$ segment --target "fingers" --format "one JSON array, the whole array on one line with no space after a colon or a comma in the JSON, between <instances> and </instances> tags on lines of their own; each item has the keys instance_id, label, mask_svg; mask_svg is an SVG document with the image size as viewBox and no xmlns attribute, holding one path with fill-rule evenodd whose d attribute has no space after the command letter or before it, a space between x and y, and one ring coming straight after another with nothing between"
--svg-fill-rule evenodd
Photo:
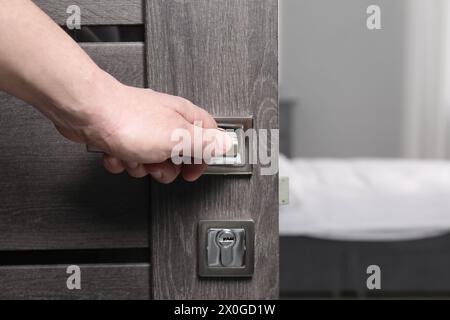
<instances>
[{"instance_id":1,"label":"fingers","mask_svg":"<svg viewBox=\"0 0 450 320\"><path fill-rule=\"evenodd\" d=\"M206 128L215 129L217 128L217 124L213 117L205 110L195 105L190 101L180 97L165 95L170 101L168 107L174 110L182 116L185 120L191 124L200 123L202 124L201 127Z\"/></svg>"},{"instance_id":2,"label":"fingers","mask_svg":"<svg viewBox=\"0 0 450 320\"><path fill-rule=\"evenodd\" d=\"M225 132L217 130L217 123L211 115L203 109L195 105L189 101L183 98L166 95L165 98L170 98L172 103L168 106L181 115L189 124L185 127L188 131L190 139L186 139L186 143L183 146L183 150L191 150L191 155L182 154L186 158L193 160L195 164L187 164L183 165L182 176L186 181L192 182L196 180L203 174L207 167L206 162L213 156L220 156L226 154L232 147L232 143L231 139ZM186 146L188 140L192 145ZM174 154L179 154L178 149ZM201 143L197 142L201 139Z\"/></svg>"},{"instance_id":3,"label":"fingers","mask_svg":"<svg viewBox=\"0 0 450 320\"><path fill-rule=\"evenodd\" d=\"M123 162L125 165L127 173L132 177L137 178L142 178L147 176L149 174L144 166L144 165L133 162Z\"/></svg>"},{"instance_id":4,"label":"fingers","mask_svg":"<svg viewBox=\"0 0 450 320\"><path fill-rule=\"evenodd\" d=\"M190 164L192 163L197 164L208 163L211 157L220 156L224 155L232 148L233 144L231 137L224 131L217 129L206 129L190 124L186 122L182 128L177 128L172 135L170 142L168 144L169 150L167 151L170 155L171 160L175 163L180 164Z\"/></svg>"},{"instance_id":5,"label":"fingers","mask_svg":"<svg viewBox=\"0 0 450 320\"><path fill-rule=\"evenodd\" d=\"M168 107L180 114L187 123L183 128L187 129L190 136L192 155L185 155L185 156L197 159L204 159L204 152L209 144L211 147L210 152L206 152L206 155L212 155L217 156L225 154L231 146L231 139L223 132L218 130L217 124L213 117L206 111L183 98L162 94L164 98L168 100ZM197 142L201 139L201 143ZM214 130L207 130L209 129L216 129Z\"/></svg>"},{"instance_id":6,"label":"fingers","mask_svg":"<svg viewBox=\"0 0 450 320\"><path fill-rule=\"evenodd\" d=\"M108 155L104 155L103 160L104 166L106 169L108 171L113 174L119 174L125 171L125 167L122 162L122 161L114 157Z\"/></svg>"},{"instance_id":7,"label":"fingers","mask_svg":"<svg viewBox=\"0 0 450 320\"><path fill-rule=\"evenodd\" d=\"M114 157L105 154L104 159L104 166L111 174L119 174L125 171L132 177L137 178L142 178L150 175L155 180L164 184L172 183L177 178L181 172L181 166L176 165L169 161L157 164L138 164L138 163L122 161ZM192 170L186 175L191 179L187 181L193 181L192 179L196 180L202 174L198 171Z\"/></svg>"},{"instance_id":8,"label":"fingers","mask_svg":"<svg viewBox=\"0 0 450 320\"><path fill-rule=\"evenodd\" d=\"M196 164L192 165L187 165L183 166L181 176L182 174L183 179L189 182L193 182L200 178L203 174L207 167L207 165L205 164L194 165Z\"/></svg>"},{"instance_id":9,"label":"fingers","mask_svg":"<svg viewBox=\"0 0 450 320\"><path fill-rule=\"evenodd\" d=\"M184 156L189 156L197 160L209 160L211 157L225 155L232 147L232 140L228 134L224 131L217 129L206 129L193 125L188 125L187 128L188 133L191 138L185 143L189 142L192 153L193 154Z\"/></svg>"},{"instance_id":10,"label":"fingers","mask_svg":"<svg viewBox=\"0 0 450 320\"><path fill-rule=\"evenodd\" d=\"M121 174L126 170L129 175L135 178L142 178L148 175L148 174L144 166L140 164L132 162L128 162L122 161L112 156L104 155L104 166L106 170L113 174Z\"/></svg>"},{"instance_id":11,"label":"fingers","mask_svg":"<svg viewBox=\"0 0 450 320\"><path fill-rule=\"evenodd\" d=\"M148 164L144 165L149 175L155 180L161 183L166 184L172 183L177 178L181 171L181 165L176 165L169 161L165 161L165 162L157 164Z\"/></svg>"},{"instance_id":12,"label":"fingers","mask_svg":"<svg viewBox=\"0 0 450 320\"><path fill-rule=\"evenodd\" d=\"M137 162L126 161L110 156L104 156L104 165L107 170L115 175L126 171L131 177L140 178L149 175L161 183L171 183L181 174L186 181L195 181L202 175L207 167L205 163L212 157L225 154L232 146L231 138L224 131L218 130L216 121L209 113L185 99L159 93L159 100L161 108L159 123L161 123L159 130L155 130L155 135L159 134L162 138L155 144L157 148L152 153L152 157L128 157ZM175 165L172 161L180 163L170 156L180 156L184 159L194 159L194 164ZM163 155L158 158L153 157L158 150ZM158 162L167 159L165 162L154 164L144 164L148 162ZM180 136L182 140L175 140ZM178 151L181 145L182 151ZM120 156L126 158L126 154Z\"/></svg>"}]
</instances>

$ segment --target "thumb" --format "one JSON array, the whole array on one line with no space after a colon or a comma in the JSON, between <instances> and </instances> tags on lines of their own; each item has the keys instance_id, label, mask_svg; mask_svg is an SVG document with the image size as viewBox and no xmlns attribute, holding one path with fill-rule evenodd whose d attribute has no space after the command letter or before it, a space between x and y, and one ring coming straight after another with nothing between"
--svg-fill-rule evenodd
<instances>
[{"instance_id":1,"label":"thumb","mask_svg":"<svg viewBox=\"0 0 450 320\"><path fill-rule=\"evenodd\" d=\"M210 158L224 155L231 149L233 144L232 140L225 131L218 129L209 129L194 125L188 124L185 131L180 134L173 135L172 140L174 143L177 139L177 144L172 150L172 159L182 156L183 161L189 161L190 159L194 159L196 164L200 164L210 159Z\"/></svg>"},{"instance_id":2,"label":"thumb","mask_svg":"<svg viewBox=\"0 0 450 320\"><path fill-rule=\"evenodd\" d=\"M233 142L231 138L225 130L217 129L203 129L203 159L208 160L212 157L217 157L226 155L231 149L233 145Z\"/></svg>"}]
</instances>

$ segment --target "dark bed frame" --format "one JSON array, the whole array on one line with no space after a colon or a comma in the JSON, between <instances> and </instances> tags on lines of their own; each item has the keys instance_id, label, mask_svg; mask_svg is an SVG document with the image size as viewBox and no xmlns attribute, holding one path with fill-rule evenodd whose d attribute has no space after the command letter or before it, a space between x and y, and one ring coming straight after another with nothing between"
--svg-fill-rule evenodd
<instances>
[{"instance_id":1,"label":"dark bed frame","mask_svg":"<svg viewBox=\"0 0 450 320\"><path fill-rule=\"evenodd\" d=\"M280 287L282 298L450 298L450 235L438 237L422 240L399 242L376 242L372 243L328 241L303 237L280 237ZM381 290L368 290L366 283L368 277L367 268L372 265L378 265L381 269Z\"/></svg>"}]
</instances>

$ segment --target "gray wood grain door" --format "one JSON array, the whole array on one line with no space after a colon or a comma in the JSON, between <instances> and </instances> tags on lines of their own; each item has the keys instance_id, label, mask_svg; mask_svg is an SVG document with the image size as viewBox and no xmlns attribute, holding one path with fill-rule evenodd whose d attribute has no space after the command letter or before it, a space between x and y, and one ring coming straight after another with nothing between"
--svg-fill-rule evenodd
<instances>
[{"instance_id":1,"label":"gray wood grain door","mask_svg":"<svg viewBox=\"0 0 450 320\"><path fill-rule=\"evenodd\" d=\"M40 299L265 299L278 298L278 175L260 175L259 165L254 166L252 176L205 176L195 183L187 183L180 180L171 185L159 185L146 179L136 180L125 176L111 176L102 169L101 156L86 153L84 147L65 141L45 118L28 105L0 91L0 241L0 299L25 298ZM83 12L82 21L83 26L134 26L145 30L145 39L132 43L81 43L82 47L100 66L126 84L153 89L185 97L217 116L253 116L255 129L276 129L278 125L277 0L34 0L58 23L64 26L68 5L77 4ZM250 278L199 278L198 273L197 227L200 220L249 220L255 221L254 275ZM67 265L80 265L84 279L81 291L71 291L66 288Z\"/></svg>"},{"instance_id":2,"label":"gray wood grain door","mask_svg":"<svg viewBox=\"0 0 450 320\"><path fill-rule=\"evenodd\" d=\"M256 164L252 177L227 176L205 176L193 185L180 181L168 186L152 184L151 201L151 215L152 289L154 299L261 299L278 297L278 175L262 176ZM217 116L253 116L256 129L274 129L278 128L277 33L277 0L148 0L146 8L147 61L148 83L151 88L185 97ZM255 271L252 279L200 279L197 274L197 229L199 220L239 220L252 218L255 222Z\"/></svg>"}]
</instances>

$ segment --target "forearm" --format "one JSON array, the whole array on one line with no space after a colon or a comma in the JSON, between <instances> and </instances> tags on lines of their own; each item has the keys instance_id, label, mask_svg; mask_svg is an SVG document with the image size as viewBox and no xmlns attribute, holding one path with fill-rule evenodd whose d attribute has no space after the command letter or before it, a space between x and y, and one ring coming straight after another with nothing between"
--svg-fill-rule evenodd
<instances>
[{"instance_id":1,"label":"forearm","mask_svg":"<svg viewBox=\"0 0 450 320\"><path fill-rule=\"evenodd\" d=\"M108 170L114 173L119 173L126 169L133 177L143 177L149 174L162 183L172 182L181 172L186 180L195 181L207 167L202 163L204 148L217 155L223 154L233 145L227 134L217 129L217 124L208 113L185 99L144 89L130 87L123 85L107 73L101 70L73 40L43 12L29 0L0 0L0 89L20 98L37 108L51 120L62 135L73 141L92 145L106 152L105 165ZM199 143L193 139L186 139L183 144L184 156L188 158L201 154L200 165L176 166L169 160L178 144L171 136L179 130L188 133L191 138L198 131L203 138ZM207 148L209 142L214 143L212 148ZM199 152L191 153L196 148Z\"/></svg>"},{"instance_id":2,"label":"forearm","mask_svg":"<svg viewBox=\"0 0 450 320\"><path fill-rule=\"evenodd\" d=\"M29 0L0 0L0 89L18 97L33 105L57 124L64 118L71 117L76 121L82 122L95 116L103 111L94 108L91 100L101 93L102 88L97 87L109 81L113 83L114 79L104 73L72 39L44 13Z\"/></svg>"}]
</instances>

